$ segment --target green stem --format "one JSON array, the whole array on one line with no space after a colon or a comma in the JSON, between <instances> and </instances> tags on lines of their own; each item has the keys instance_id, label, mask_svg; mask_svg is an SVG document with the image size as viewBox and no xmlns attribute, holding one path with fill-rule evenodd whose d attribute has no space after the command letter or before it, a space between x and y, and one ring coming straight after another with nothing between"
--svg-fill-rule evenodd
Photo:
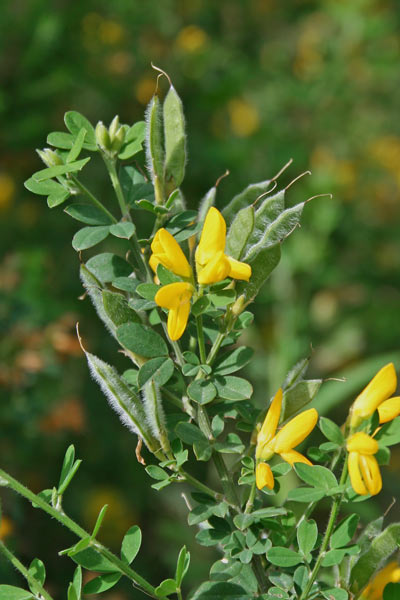
<instances>
[{"instance_id":1,"label":"green stem","mask_svg":"<svg viewBox=\"0 0 400 600\"><path fill-rule=\"evenodd\" d=\"M71 179L82 193L86 195L93 205L100 209L113 223L117 223L116 219L108 209L92 194L89 189L80 182L74 175L70 175Z\"/></svg>"},{"instance_id":2,"label":"green stem","mask_svg":"<svg viewBox=\"0 0 400 600\"><path fill-rule=\"evenodd\" d=\"M214 498L218 503L223 499L221 495L216 492L182 469L179 469L179 473L184 477L186 481L195 487L200 491Z\"/></svg>"},{"instance_id":3,"label":"green stem","mask_svg":"<svg viewBox=\"0 0 400 600\"><path fill-rule=\"evenodd\" d=\"M320 549L316 562L305 587L299 599L300 600L307 600L308 595L311 590L320 568L331 538L332 533L335 526L343 496L344 494L342 493L336 497L333 502L329 519L326 530ZM339 485L343 485L347 476L347 456L346 456L340 480Z\"/></svg>"},{"instance_id":4,"label":"green stem","mask_svg":"<svg viewBox=\"0 0 400 600\"><path fill-rule=\"evenodd\" d=\"M205 364L207 360L206 354L204 334L203 328L202 317L201 315L200 315L196 317L196 323L198 340L198 344L201 364Z\"/></svg>"},{"instance_id":5,"label":"green stem","mask_svg":"<svg viewBox=\"0 0 400 600\"><path fill-rule=\"evenodd\" d=\"M69 529L79 538L84 539L91 537L89 533L65 514L60 512L47 503L44 499L34 493L3 470L0 468L0 478L5 480L10 488L24 497ZM155 588L128 565L111 552L94 538L91 542L92 547L100 554L106 558L115 565L116 569L125 575L151 597L156 598Z\"/></svg>"},{"instance_id":6,"label":"green stem","mask_svg":"<svg viewBox=\"0 0 400 600\"><path fill-rule=\"evenodd\" d=\"M251 487L249 495L244 512L247 514L251 512L253 507L255 497L256 489L256 483L254 482Z\"/></svg>"},{"instance_id":7,"label":"green stem","mask_svg":"<svg viewBox=\"0 0 400 600\"><path fill-rule=\"evenodd\" d=\"M207 358L206 363L206 364L211 365L214 361L217 355L222 343L226 337L227 333L222 333L220 332L215 340Z\"/></svg>"},{"instance_id":8,"label":"green stem","mask_svg":"<svg viewBox=\"0 0 400 600\"><path fill-rule=\"evenodd\" d=\"M240 504L238 496L230 474L223 458L220 453L213 451L212 457L217 471L228 502L235 507L238 512L240 512ZM207 412L203 406L199 404L198 409L198 423L200 428L209 441L213 442L214 440Z\"/></svg>"},{"instance_id":9,"label":"green stem","mask_svg":"<svg viewBox=\"0 0 400 600\"><path fill-rule=\"evenodd\" d=\"M109 173L112 184L117 197L118 202L121 210L122 216L131 220L128 206L125 200L124 194L122 189L116 169L115 162L114 160L107 157L103 154L103 158L106 166Z\"/></svg>"},{"instance_id":10,"label":"green stem","mask_svg":"<svg viewBox=\"0 0 400 600\"><path fill-rule=\"evenodd\" d=\"M0 541L0 553L4 555L4 556L22 575L28 582L31 588L35 594L39 594L45 600L53 600L53 598L31 574L26 568L10 550L6 547L2 541Z\"/></svg>"}]
</instances>

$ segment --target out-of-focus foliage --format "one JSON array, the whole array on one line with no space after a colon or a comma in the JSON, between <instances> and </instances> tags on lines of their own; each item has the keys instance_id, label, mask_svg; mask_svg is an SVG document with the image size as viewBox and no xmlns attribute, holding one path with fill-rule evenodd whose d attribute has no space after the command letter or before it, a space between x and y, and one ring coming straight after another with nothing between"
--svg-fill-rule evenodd
<instances>
[{"instance_id":1,"label":"out-of-focus foliage","mask_svg":"<svg viewBox=\"0 0 400 600\"><path fill-rule=\"evenodd\" d=\"M110 350L88 302L77 300L83 291L78 280L78 262L69 241L76 227L72 220L60 218L21 184L41 164L31 148L44 146L47 130L61 130L64 111L76 108L93 122L109 122L116 112L124 123L139 121L156 85L151 61L169 72L184 101L189 131L189 158L183 192L194 207L207 190L227 168L232 173L218 185L218 203L220 207L249 182L270 178L293 156L294 162L286 181L309 168L312 172L287 193L291 202L326 191L334 196L314 199L305 207L302 229L287 242L281 265L258 298L251 343L258 351L250 373L260 405L277 388L288 368L313 345L318 351L311 363L315 372L326 377L346 374L351 384L329 383L319 393L319 410L329 401L329 409L356 393L369 378L374 361L396 358L399 346L398 313L400 298L400 125L398 117L400 94L400 16L396 0L308 1L285 3L275 0L183 1L126 0L50 3L44 0L4 1L0 9L0 113L1 117L0 194L2 260L0 266L2 330L0 380L2 395L0 450L4 464L38 491L54 480L67 443L73 441L86 461L77 478L82 510L78 517L92 527L100 505L108 503L115 513L113 530L102 530L104 541L112 546L129 523L137 520L156 542L148 546L148 573L157 559L160 569L168 572L169 546L173 556L186 539L185 531L175 525L176 512L186 510L176 490L161 495L163 510L154 515L144 492L142 471L131 467L134 450L128 431L123 433L89 377L73 331L76 320L83 321L92 346L107 360ZM18 545L19 555L30 557L34 548L46 562L56 595L68 579L66 559L53 557L46 537L60 536L60 549L69 543L44 517L9 498L1 532ZM199 581L206 569L206 555L193 546L191 575ZM0 564L0 579L15 583L17 575ZM106 196L111 190L99 171L97 191ZM399 469L400 455L393 454L391 469ZM400 492L395 480L389 493Z\"/></svg>"}]
</instances>

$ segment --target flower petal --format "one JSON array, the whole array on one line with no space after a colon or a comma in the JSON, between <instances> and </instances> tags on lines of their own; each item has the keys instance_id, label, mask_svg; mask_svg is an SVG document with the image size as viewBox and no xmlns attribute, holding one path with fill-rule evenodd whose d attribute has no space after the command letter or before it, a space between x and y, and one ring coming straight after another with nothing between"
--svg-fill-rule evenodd
<instances>
[{"instance_id":1,"label":"flower petal","mask_svg":"<svg viewBox=\"0 0 400 600\"><path fill-rule=\"evenodd\" d=\"M388 422L400 415L400 397L398 396L389 399L385 401L378 406L379 420L380 424Z\"/></svg>"},{"instance_id":2,"label":"flower petal","mask_svg":"<svg viewBox=\"0 0 400 600\"><path fill-rule=\"evenodd\" d=\"M234 259L228 256L227 258L229 262L230 266L230 271L228 275L235 279L249 281L252 273L251 266L243 262Z\"/></svg>"},{"instance_id":3,"label":"flower petal","mask_svg":"<svg viewBox=\"0 0 400 600\"><path fill-rule=\"evenodd\" d=\"M222 215L215 207L211 207L208 211L205 220L199 244L196 251L196 262L203 267L211 260L216 253L220 252L224 252L226 240L226 224Z\"/></svg>"},{"instance_id":4,"label":"flower petal","mask_svg":"<svg viewBox=\"0 0 400 600\"><path fill-rule=\"evenodd\" d=\"M274 479L271 468L268 463L262 462L257 465L256 470L256 482L257 488L261 490L265 487L267 487L272 490L274 486Z\"/></svg>"},{"instance_id":5,"label":"flower petal","mask_svg":"<svg viewBox=\"0 0 400 600\"><path fill-rule=\"evenodd\" d=\"M368 491L363 481L360 470L359 463L359 454L356 452L350 452L348 458L348 468L352 487L355 492L360 495L367 495Z\"/></svg>"},{"instance_id":6,"label":"flower petal","mask_svg":"<svg viewBox=\"0 0 400 600\"><path fill-rule=\"evenodd\" d=\"M378 442L364 432L358 432L353 435L347 440L347 450L350 452L357 452L364 455L373 455L378 451L379 447Z\"/></svg>"},{"instance_id":7,"label":"flower petal","mask_svg":"<svg viewBox=\"0 0 400 600\"><path fill-rule=\"evenodd\" d=\"M355 400L352 410L353 415L353 422L358 418L366 418L374 413L374 412L381 403L392 396L396 389L397 385L397 378L395 369L393 363L389 363L380 370Z\"/></svg>"},{"instance_id":8,"label":"flower petal","mask_svg":"<svg viewBox=\"0 0 400 600\"><path fill-rule=\"evenodd\" d=\"M380 471L379 466L375 457L374 456L360 455L359 458L359 464L362 476L365 484L368 490L371 495L376 495L381 491L382 487L382 480Z\"/></svg>"},{"instance_id":9,"label":"flower petal","mask_svg":"<svg viewBox=\"0 0 400 600\"><path fill-rule=\"evenodd\" d=\"M289 421L277 434L271 445L274 449L276 453L286 452L292 449L302 442L311 432L314 428L318 419L318 412L314 409L310 409L301 413Z\"/></svg>"},{"instance_id":10,"label":"flower petal","mask_svg":"<svg viewBox=\"0 0 400 600\"><path fill-rule=\"evenodd\" d=\"M290 450L286 452L281 452L280 455L282 458L292 466L296 463L303 463L312 466L313 463L310 460L300 453L294 450Z\"/></svg>"},{"instance_id":11,"label":"flower petal","mask_svg":"<svg viewBox=\"0 0 400 600\"><path fill-rule=\"evenodd\" d=\"M283 393L281 388L279 388L273 400L272 401L267 413L260 431L257 438L257 444L265 444L269 442L275 435L278 425L281 413Z\"/></svg>"},{"instance_id":12,"label":"flower petal","mask_svg":"<svg viewBox=\"0 0 400 600\"><path fill-rule=\"evenodd\" d=\"M157 304L163 308L170 309L176 308L183 302L189 301L193 293L193 286L186 282L174 282L160 288L156 294L154 299Z\"/></svg>"},{"instance_id":13,"label":"flower petal","mask_svg":"<svg viewBox=\"0 0 400 600\"><path fill-rule=\"evenodd\" d=\"M400 567L397 561L392 561L385 567L378 572L370 583L363 592L362 598L366 600L381 600L383 596L384 587L389 583L396 583L400 581Z\"/></svg>"},{"instance_id":14,"label":"flower petal","mask_svg":"<svg viewBox=\"0 0 400 600\"><path fill-rule=\"evenodd\" d=\"M182 250L176 240L168 231L161 227L157 232L151 245L154 257L165 267L174 273L183 277L191 277L191 268ZM149 266L152 266L151 261Z\"/></svg>"},{"instance_id":15,"label":"flower petal","mask_svg":"<svg viewBox=\"0 0 400 600\"><path fill-rule=\"evenodd\" d=\"M183 334L186 328L187 323L190 311L190 302L189 300L185 303L181 304L176 308L170 309L168 315L167 328L169 337L173 341L178 340Z\"/></svg>"},{"instance_id":16,"label":"flower petal","mask_svg":"<svg viewBox=\"0 0 400 600\"><path fill-rule=\"evenodd\" d=\"M228 258L221 251L215 254L214 254L210 261L203 267L198 266L197 278L199 283L204 285L214 283L221 281L227 277L229 273L230 269Z\"/></svg>"}]
</instances>

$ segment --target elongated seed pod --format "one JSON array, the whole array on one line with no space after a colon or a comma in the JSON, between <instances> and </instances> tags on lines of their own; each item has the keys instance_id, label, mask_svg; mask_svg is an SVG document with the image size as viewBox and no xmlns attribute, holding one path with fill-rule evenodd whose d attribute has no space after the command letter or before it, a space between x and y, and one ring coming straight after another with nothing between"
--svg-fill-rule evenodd
<instances>
[{"instance_id":1,"label":"elongated seed pod","mask_svg":"<svg viewBox=\"0 0 400 600\"><path fill-rule=\"evenodd\" d=\"M164 164L165 158L163 134L163 126L162 107L158 96L154 95L147 108L145 117L146 125L146 150L147 164L155 190L156 197L156 201L159 205L164 203Z\"/></svg>"},{"instance_id":2,"label":"elongated seed pod","mask_svg":"<svg viewBox=\"0 0 400 600\"><path fill-rule=\"evenodd\" d=\"M165 147L165 182L167 193L171 193L174 189L178 188L184 179L186 159L186 146L185 123L182 103L174 87L171 85L164 102L163 107L163 116Z\"/></svg>"}]
</instances>

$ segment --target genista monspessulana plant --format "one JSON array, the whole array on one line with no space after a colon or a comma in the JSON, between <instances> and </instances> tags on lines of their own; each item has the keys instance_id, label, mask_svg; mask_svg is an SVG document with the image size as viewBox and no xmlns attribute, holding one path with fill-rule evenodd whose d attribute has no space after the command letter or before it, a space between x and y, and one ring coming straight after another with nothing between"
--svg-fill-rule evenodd
<instances>
[{"instance_id":1,"label":"genista monspessulana plant","mask_svg":"<svg viewBox=\"0 0 400 600\"><path fill-rule=\"evenodd\" d=\"M108 507L101 510L93 531L88 533L63 510L63 497L81 463L71 445L66 451L59 482L37 495L1 469L0 481L76 534L76 545L61 551L78 565L65 597L69 600L80 600L82 595L104 593L125 576L133 585L131 598L136 598L139 590L151 598L300 600L394 600L400 598L400 566L398 562L400 523L387 524L384 517L363 525L353 505L379 493L385 480L384 467L390 461L390 446L400 442L400 397L396 397L397 376L393 363L382 367L349 408L349 415L344 424L337 424L308 406L320 389L321 379L307 379L308 358L297 363L260 411L252 401L252 384L236 373L252 360L252 350L241 343L241 333L252 324L251 303L279 262L283 244L299 224L305 202L287 208L285 201L286 188L279 186L280 174L240 191L220 212L215 205L218 184L211 188L196 210L187 210L181 187L187 167L185 125L181 100L168 78L169 89L163 100L157 90L146 112L146 121L127 126L115 117L108 128L101 122L95 127L77 111L65 114L66 132L49 133L48 148L38 152L46 166L24 183L29 191L46 197L50 209L65 204L64 212L82 225L72 239L73 248L79 253L81 282L99 317L114 340L115 350L124 353L127 367L123 373L87 351L79 336L91 373L112 408L131 432L137 460L144 466L155 489L166 495L170 485L185 483L188 491L188 522L198 544L217 547L220 559L210 566L209 579L191 590L183 582L191 563L185 545L177 556L176 568L169 579L158 581L156 571L150 582L140 576L141 529L134 524L122 539L120 555L112 553L96 538ZM0 541L0 551L27 580L26 589L0 584L0 600L53 600L46 588L44 564L35 557L28 568ZM80 178L88 160L103 160L116 197L99 200ZM190 473L195 460L214 463L218 479L214 490ZM327 523L317 523L312 516L320 501L331 505ZM152 220L152 229L137 232L137 215L146 210ZM143 151L145 145L147 174L132 166L132 158ZM289 489L286 499L276 496L282 481L291 471ZM121 254L107 251L107 239L120 238ZM98 573L82 589L82 568Z\"/></svg>"}]
</instances>

